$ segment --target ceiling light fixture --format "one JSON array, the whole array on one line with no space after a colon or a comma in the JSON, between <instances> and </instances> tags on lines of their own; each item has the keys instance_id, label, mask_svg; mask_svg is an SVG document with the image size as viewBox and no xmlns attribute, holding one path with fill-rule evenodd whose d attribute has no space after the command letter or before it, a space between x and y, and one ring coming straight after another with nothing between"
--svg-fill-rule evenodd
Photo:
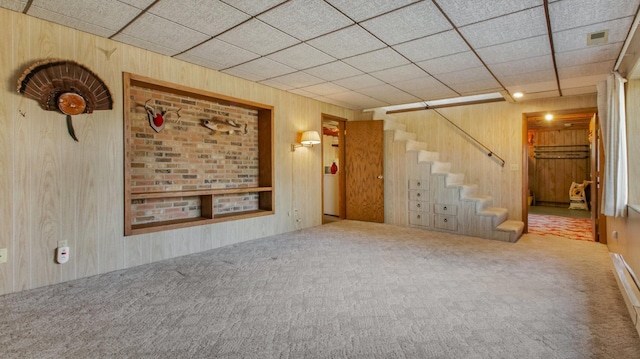
<instances>
[{"instance_id":1,"label":"ceiling light fixture","mask_svg":"<svg viewBox=\"0 0 640 359\"><path fill-rule=\"evenodd\" d=\"M463 96L452 98L435 100L413 103L391 106L379 107L388 113L393 112L399 112L421 110L432 108L479 103L500 101L504 101L504 98L501 93L487 93L489 94L484 94L468 96ZM371 108L369 109L364 109L363 112L373 112L377 108Z\"/></svg>"},{"instance_id":2,"label":"ceiling light fixture","mask_svg":"<svg viewBox=\"0 0 640 359\"><path fill-rule=\"evenodd\" d=\"M514 98L522 98L524 94L521 92L514 92L513 95Z\"/></svg>"},{"instance_id":3,"label":"ceiling light fixture","mask_svg":"<svg viewBox=\"0 0 640 359\"><path fill-rule=\"evenodd\" d=\"M553 115L549 113L545 115L545 119L548 121L554 120L553 119Z\"/></svg>"}]
</instances>

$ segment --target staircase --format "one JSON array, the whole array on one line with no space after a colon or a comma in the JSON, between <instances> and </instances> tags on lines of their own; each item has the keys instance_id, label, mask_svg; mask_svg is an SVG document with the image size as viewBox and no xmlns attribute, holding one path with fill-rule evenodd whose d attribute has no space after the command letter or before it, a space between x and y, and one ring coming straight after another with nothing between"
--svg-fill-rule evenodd
<instances>
[{"instance_id":1,"label":"staircase","mask_svg":"<svg viewBox=\"0 0 640 359\"><path fill-rule=\"evenodd\" d=\"M374 119L384 120L385 141L385 222L392 224L478 237L508 242L516 242L523 233L524 222L508 219L508 209L493 207L492 197L477 194L478 185L464 183L465 174L452 172L451 163L439 161L439 152L430 152L427 144L416 139L416 134L406 131L406 126L395 122L391 116L374 114Z\"/></svg>"}]
</instances>

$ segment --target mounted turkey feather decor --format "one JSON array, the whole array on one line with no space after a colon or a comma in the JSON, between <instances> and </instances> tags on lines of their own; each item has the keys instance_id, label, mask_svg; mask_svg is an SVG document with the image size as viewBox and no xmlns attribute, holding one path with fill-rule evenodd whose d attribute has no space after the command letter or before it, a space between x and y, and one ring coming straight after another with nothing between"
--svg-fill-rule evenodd
<instances>
[{"instance_id":1,"label":"mounted turkey feather decor","mask_svg":"<svg viewBox=\"0 0 640 359\"><path fill-rule=\"evenodd\" d=\"M75 141L78 141L70 116L85 113L91 113L95 110L105 110L112 109L113 103L110 91L103 81L89 69L75 62L66 60L48 60L31 65L18 79L18 92L37 101L44 110L58 111L66 115L68 132Z\"/></svg>"}]
</instances>

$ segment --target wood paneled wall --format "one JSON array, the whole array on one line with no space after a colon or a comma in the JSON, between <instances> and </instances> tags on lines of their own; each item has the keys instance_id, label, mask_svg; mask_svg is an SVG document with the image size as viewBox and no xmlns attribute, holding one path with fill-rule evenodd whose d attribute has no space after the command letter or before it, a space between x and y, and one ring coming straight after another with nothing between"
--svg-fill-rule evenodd
<instances>
[{"instance_id":1,"label":"wood paneled wall","mask_svg":"<svg viewBox=\"0 0 640 359\"><path fill-rule=\"evenodd\" d=\"M565 159L555 158L536 158L534 150L545 151L563 151L561 152L547 152L544 157L565 156L570 149L572 153L579 153L588 156L590 152L589 147L589 129L578 129L574 130L529 130L529 136L533 135L533 144L529 146L529 188L533 193L538 204L561 205L570 205L569 192L572 182L581 183L585 180L590 180L590 157ZM573 147L553 147L561 145ZM552 146L546 148L543 146ZM580 147L586 145L588 147Z\"/></svg>"},{"instance_id":2,"label":"wood paneled wall","mask_svg":"<svg viewBox=\"0 0 640 359\"><path fill-rule=\"evenodd\" d=\"M64 27L0 8L0 28L3 38L0 48L0 78L2 82L0 112L0 248L8 248L8 262L0 265L0 294L24 290L211 249L221 246L321 224L321 200L322 161L320 147L304 148L291 152L290 146L300 132L307 130L321 131L321 112L353 120L353 111L253 83L171 58ZM274 106L276 205L276 215L129 237L123 237L123 130L122 71ZM102 78L109 87L115 100L114 109L74 117L74 123L80 142L76 143L68 136L63 115L42 110L37 103L16 93L16 82L23 70L33 63L48 58L69 59L85 65ZM71 257L68 263L61 265L54 263L54 251L59 240L68 240ZM300 223L286 214L296 208Z\"/></svg>"},{"instance_id":3,"label":"wood paneled wall","mask_svg":"<svg viewBox=\"0 0 640 359\"><path fill-rule=\"evenodd\" d=\"M493 197L495 206L507 208L511 219L522 220L522 205L523 171L527 165L523 163L523 113L596 107L596 94L555 99L526 101L518 104L502 102L437 109L441 113L504 159L507 163L502 167L472 144L454 127L433 111L429 110L396 114L398 121L407 125L407 131L416 133L418 139L428 143L431 150L440 152L441 160L451 162L453 171L466 174L466 183L474 183L479 185L479 193Z\"/></svg>"}]
</instances>

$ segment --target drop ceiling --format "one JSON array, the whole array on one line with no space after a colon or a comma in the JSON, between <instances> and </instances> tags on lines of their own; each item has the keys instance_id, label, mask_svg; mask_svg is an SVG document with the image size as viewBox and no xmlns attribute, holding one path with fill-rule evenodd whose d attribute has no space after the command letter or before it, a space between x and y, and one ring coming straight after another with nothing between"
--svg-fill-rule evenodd
<instances>
[{"instance_id":1,"label":"drop ceiling","mask_svg":"<svg viewBox=\"0 0 640 359\"><path fill-rule=\"evenodd\" d=\"M638 12L640 0L437 0L430 1L392 0L118 0L0 0L0 6L29 15L283 90L352 109L363 109L496 92L511 93L518 91L526 94L522 100L595 93L597 83L613 70ZM608 30L607 43L587 46L588 34Z\"/></svg>"}]
</instances>

